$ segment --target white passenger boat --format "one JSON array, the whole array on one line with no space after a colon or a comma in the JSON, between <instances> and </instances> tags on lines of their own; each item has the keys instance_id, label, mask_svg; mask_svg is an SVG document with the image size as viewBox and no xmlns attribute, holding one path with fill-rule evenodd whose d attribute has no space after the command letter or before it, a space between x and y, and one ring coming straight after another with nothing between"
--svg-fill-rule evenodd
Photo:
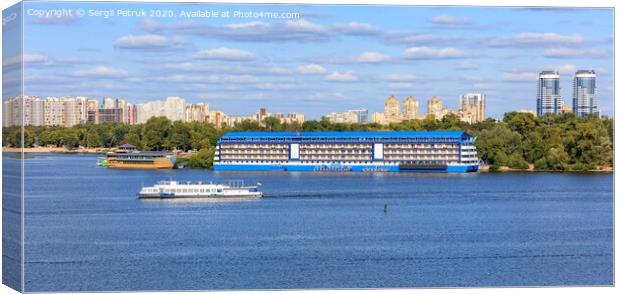
<instances>
[{"instance_id":1,"label":"white passenger boat","mask_svg":"<svg viewBox=\"0 0 620 294\"><path fill-rule=\"evenodd\" d=\"M264 194L258 190L259 183L253 186L245 186L242 181L232 181L227 184L215 184L211 182L188 182L166 181L159 181L156 185L142 188L138 194L138 198L144 199L149 198L157 198L161 199L166 198L172 199L173 198L259 198Z\"/></svg>"}]
</instances>

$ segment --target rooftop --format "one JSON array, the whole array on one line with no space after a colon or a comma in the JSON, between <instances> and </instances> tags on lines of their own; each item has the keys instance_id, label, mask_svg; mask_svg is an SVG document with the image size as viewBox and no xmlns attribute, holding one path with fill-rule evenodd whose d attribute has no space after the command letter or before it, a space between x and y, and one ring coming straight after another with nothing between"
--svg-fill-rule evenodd
<instances>
[{"instance_id":1,"label":"rooftop","mask_svg":"<svg viewBox=\"0 0 620 294\"><path fill-rule=\"evenodd\" d=\"M335 138L356 138L360 137L365 138L461 138L465 136L469 137L470 135L462 131L392 131L366 132L360 131L362 132L230 132L221 137L224 139L239 138L246 138L250 137L257 138Z\"/></svg>"}]
</instances>

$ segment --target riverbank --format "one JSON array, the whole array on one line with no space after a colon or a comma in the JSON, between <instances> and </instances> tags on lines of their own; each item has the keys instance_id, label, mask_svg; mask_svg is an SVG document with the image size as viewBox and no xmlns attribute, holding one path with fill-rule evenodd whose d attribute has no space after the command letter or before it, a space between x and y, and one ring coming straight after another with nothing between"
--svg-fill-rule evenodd
<instances>
[{"instance_id":1,"label":"riverbank","mask_svg":"<svg viewBox=\"0 0 620 294\"><path fill-rule=\"evenodd\" d=\"M547 170L535 169L533 164L529 164L528 169L517 169L511 168L507 166L502 166L498 168L500 169L495 170L491 170L489 166L480 167L478 172L594 172L609 173L613 173L613 166L605 166L597 167L597 169L585 170L581 171L575 170Z\"/></svg>"},{"instance_id":2,"label":"riverbank","mask_svg":"<svg viewBox=\"0 0 620 294\"><path fill-rule=\"evenodd\" d=\"M25 153L63 153L72 154L79 153L100 154L104 154L110 152L114 150L114 148L89 148L69 149L62 147L39 147L21 148L3 147L2 152L14 153L18 153L23 151Z\"/></svg>"},{"instance_id":3,"label":"riverbank","mask_svg":"<svg viewBox=\"0 0 620 294\"><path fill-rule=\"evenodd\" d=\"M613 173L613 166L602 166L595 169L579 171L573 170L545 170L535 169L533 164L529 164L528 169L516 169L506 166L502 166L495 170L491 170L489 165L480 167L478 171L482 173L493 172L507 173L512 172L584 172L607 173ZM115 148L91 148L69 149L62 147L34 147L30 148L24 148L23 153L49 153L72 154L106 154L104 153L115 151ZM4 147L1 152L14 153L22 152L20 148L14 148ZM188 158L191 153L177 153L177 158ZM210 170L212 168L204 168Z\"/></svg>"}]
</instances>

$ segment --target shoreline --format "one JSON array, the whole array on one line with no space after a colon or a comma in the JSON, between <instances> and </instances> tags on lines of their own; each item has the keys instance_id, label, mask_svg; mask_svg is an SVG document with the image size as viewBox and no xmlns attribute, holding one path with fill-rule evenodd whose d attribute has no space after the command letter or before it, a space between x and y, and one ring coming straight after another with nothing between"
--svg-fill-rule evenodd
<instances>
[{"instance_id":1,"label":"shoreline","mask_svg":"<svg viewBox=\"0 0 620 294\"><path fill-rule=\"evenodd\" d=\"M23 151L25 153L42 153L65 154L104 154L108 152L114 151L115 148L85 148L72 150L61 147L44 147L20 148L2 147L2 153L19 153ZM584 172L591 173L614 173L613 167L603 167L599 169L587 170L536 170L531 163L528 169L515 169L504 166L501 167L497 170L491 171L488 166L478 168L478 173L502 173L525 172L530 172L534 173L537 172L578 173Z\"/></svg>"},{"instance_id":2,"label":"shoreline","mask_svg":"<svg viewBox=\"0 0 620 294\"><path fill-rule=\"evenodd\" d=\"M529 172L534 173L538 172L567 173L614 173L613 167L609 166L610 167L601 167L600 169L580 170L543 170L535 169L531 163L528 169L517 169L511 168L507 166L501 166L498 170L492 171L490 170L489 166L481 167L478 170L478 172L483 173L501 173L522 172Z\"/></svg>"},{"instance_id":3,"label":"shoreline","mask_svg":"<svg viewBox=\"0 0 620 294\"><path fill-rule=\"evenodd\" d=\"M73 150L62 147L39 147L23 148L3 147L1 152L14 153L53 153L76 154L80 153L95 154L104 154L111 151L116 148L87 148L77 149Z\"/></svg>"}]
</instances>

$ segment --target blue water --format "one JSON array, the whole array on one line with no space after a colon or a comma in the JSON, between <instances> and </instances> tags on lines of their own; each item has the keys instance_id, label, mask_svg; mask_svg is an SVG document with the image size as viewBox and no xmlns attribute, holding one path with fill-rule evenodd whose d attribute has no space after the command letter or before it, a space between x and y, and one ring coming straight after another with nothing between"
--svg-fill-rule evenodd
<instances>
[{"instance_id":1,"label":"blue water","mask_svg":"<svg viewBox=\"0 0 620 294\"><path fill-rule=\"evenodd\" d=\"M96 156L36 154L36 158L25 160L26 189L25 206L25 291L67 291L350 288L613 285L613 176L609 174L536 173L412 174L216 173L207 170L131 171L95 167ZM248 183L261 181L264 199L244 201L217 201L137 200L135 194L142 185L150 185L161 179L192 180L214 180L243 179Z\"/></svg>"}]
</instances>

